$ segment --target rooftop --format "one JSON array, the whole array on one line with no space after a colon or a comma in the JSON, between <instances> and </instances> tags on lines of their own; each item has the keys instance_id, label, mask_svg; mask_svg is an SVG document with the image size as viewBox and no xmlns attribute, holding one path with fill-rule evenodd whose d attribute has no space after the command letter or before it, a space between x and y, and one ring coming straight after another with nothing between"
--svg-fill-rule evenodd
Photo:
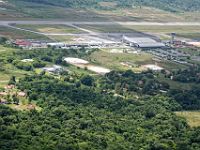
<instances>
[{"instance_id":1,"label":"rooftop","mask_svg":"<svg viewBox=\"0 0 200 150\"><path fill-rule=\"evenodd\" d=\"M156 40L146 37L129 37L125 36L124 39L125 40L131 43L137 44L139 47L144 48L151 47L149 48L154 47L164 47L165 45L164 43L158 42Z\"/></svg>"}]
</instances>

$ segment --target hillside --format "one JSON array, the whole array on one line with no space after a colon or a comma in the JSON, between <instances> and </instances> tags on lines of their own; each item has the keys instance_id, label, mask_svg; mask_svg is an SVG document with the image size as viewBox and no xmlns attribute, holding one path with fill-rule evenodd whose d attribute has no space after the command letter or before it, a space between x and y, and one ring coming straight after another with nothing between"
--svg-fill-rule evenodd
<instances>
[{"instance_id":1,"label":"hillside","mask_svg":"<svg viewBox=\"0 0 200 150\"><path fill-rule=\"evenodd\" d=\"M158 8L160 9L174 12L175 11L196 11L200 10L200 1L198 0L116 0L118 1L110 0L106 0L108 1L102 0L16 0L8 0L13 3L25 2L29 2L42 4L55 6L70 7L86 7L84 8L93 7L102 9L106 9L106 8L111 5L101 5L102 2L112 2L117 4L111 6L120 7L124 7L143 6L148 6Z\"/></svg>"},{"instance_id":2,"label":"hillside","mask_svg":"<svg viewBox=\"0 0 200 150\"><path fill-rule=\"evenodd\" d=\"M199 14L200 2L196 0L188 1L190 0L184 0L185 4L180 0L176 0L171 2L171 0L166 1L160 0L152 0L154 1L145 0L141 1L137 0L127 0L129 1L120 0L116 1L110 0L105 1L101 0L38 0L31 0L33 1L25 0L8 0L4 1L0 1L0 20L21 20L44 19L58 19L70 21L147 21L160 22L167 21L165 22L184 21L196 21L200 20Z\"/></svg>"},{"instance_id":3,"label":"hillside","mask_svg":"<svg viewBox=\"0 0 200 150\"><path fill-rule=\"evenodd\" d=\"M124 71L113 71L103 76L91 76L87 69L76 68L64 62L62 57L88 57L94 52L98 52L97 50L89 49L57 49L53 48L29 50L9 47L9 45L0 45L0 81L7 81L5 82L0 82L0 95L0 149L5 150L105 150L187 150L200 150L199 134L200 128L194 128L199 125L196 119L188 124L186 119L179 117L183 114L187 114L180 111L191 110L199 110L200 106L199 97L200 99L200 86L196 86L190 91L170 90L170 86L166 83L157 81L157 72L148 71L139 73L135 73L130 70ZM67 70L63 70L58 77L58 74L52 74L42 71L43 67L52 65L53 64L62 65L63 69L67 66ZM172 91L168 94L163 94L159 92L161 89ZM19 96L19 93L25 93L25 97ZM24 62L24 58L34 61ZM4 44L5 41L1 39L0 43ZM160 94L155 96L155 92ZM187 101L188 97L191 101ZM191 116L189 121L193 119ZM4 87L10 87L9 89ZM193 124L197 122L197 125Z\"/></svg>"}]
</instances>

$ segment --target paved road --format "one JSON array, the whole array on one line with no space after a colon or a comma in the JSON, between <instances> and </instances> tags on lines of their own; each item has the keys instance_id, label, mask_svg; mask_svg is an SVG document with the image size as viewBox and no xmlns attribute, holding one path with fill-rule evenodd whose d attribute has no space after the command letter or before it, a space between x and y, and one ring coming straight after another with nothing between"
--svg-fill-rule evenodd
<instances>
[{"instance_id":1,"label":"paved road","mask_svg":"<svg viewBox=\"0 0 200 150\"><path fill-rule=\"evenodd\" d=\"M59 21L0 21L0 25L4 25L5 26L11 24L31 24L35 25L40 24L49 24L54 25L52 24L59 25L57 24L70 25L118 25L116 24L123 25L134 25L149 26L153 26L151 25L157 26L155 25L162 26L200 26L200 22L168 22L164 23L156 22L75 22Z\"/></svg>"}]
</instances>

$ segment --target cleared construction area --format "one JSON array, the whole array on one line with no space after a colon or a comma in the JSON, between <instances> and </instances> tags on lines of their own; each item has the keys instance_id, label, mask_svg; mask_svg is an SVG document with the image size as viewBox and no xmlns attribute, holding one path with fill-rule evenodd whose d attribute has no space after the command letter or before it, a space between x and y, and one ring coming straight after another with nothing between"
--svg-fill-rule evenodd
<instances>
[{"instance_id":1,"label":"cleared construction area","mask_svg":"<svg viewBox=\"0 0 200 150\"><path fill-rule=\"evenodd\" d=\"M68 57L63 59L65 60L65 61L70 64L84 69L86 68L91 71L95 72L95 73L103 75L110 72L111 70L106 68L90 64L88 61L78 58Z\"/></svg>"}]
</instances>

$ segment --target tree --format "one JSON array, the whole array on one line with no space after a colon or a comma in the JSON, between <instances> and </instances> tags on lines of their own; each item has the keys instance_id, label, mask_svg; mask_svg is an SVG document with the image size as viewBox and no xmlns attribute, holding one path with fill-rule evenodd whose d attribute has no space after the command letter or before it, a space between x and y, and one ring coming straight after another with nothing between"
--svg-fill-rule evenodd
<instances>
[{"instance_id":1,"label":"tree","mask_svg":"<svg viewBox=\"0 0 200 150\"><path fill-rule=\"evenodd\" d=\"M15 93L12 97L14 104L19 105L19 99Z\"/></svg>"},{"instance_id":2,"label":"tree","mask_svg":"<svg viewBox=\"0 0 200 150\"><path fill-rule=\"evenodd\" d=\"M8 94L6 98L7 99L7 103L10 104L12 103L12 100L10 94Z\"/></svg>"},{"instance_id":3,"label":"tree","mask_svg":"<svg viewBox=\"0 0 200 150\"><path fill-rule=\"evenodd\" d=\"M0 37L0 44L5 44L7 40L8 39L4 37Z\"/></svg>"},{"instance_id":4,"label":"tree","mask_svg":"<svg viewBox=\"0 0 200 150\"><path fill-rule=\"evenodd\" d=\"M11 76L11 77L8 84L11 85L16 85L16 77L15 76Z\"/></svg>"},{"instance_id":5,"label":"tree","mask_svg":"<svg viewBox=\"0 0 200 150\"><path fill-rule=\"evenodd\" d=\"M92 77L88 75L84 76L81 78L81 83L87 86L93 86L94 85L94 81L93 77Z\"/></svg>"}]
</instances>

